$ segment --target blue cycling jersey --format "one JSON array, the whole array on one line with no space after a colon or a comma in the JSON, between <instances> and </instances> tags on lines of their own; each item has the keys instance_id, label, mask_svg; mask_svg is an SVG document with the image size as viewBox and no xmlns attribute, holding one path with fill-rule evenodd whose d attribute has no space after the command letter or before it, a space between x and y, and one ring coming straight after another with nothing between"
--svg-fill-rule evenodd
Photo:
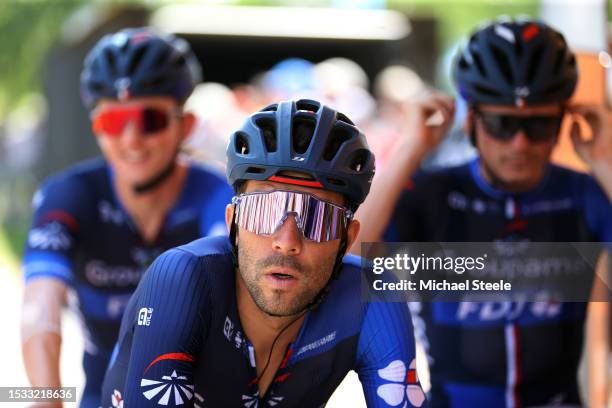
<instances>
[{"instance_id":1,"label":"blue cycling jersey","mask_svg":"<svg viewBox=\"0 0 612 408\"><path fill-rule=\"evenodd\" d=\"M287 348L284 359L265 395L260 395L256 379L255 352L241 325L236 303L235 276L230 243L228 237L212 237L201 239L165 253L158 258L146 274L130 302L122 323L119 341L104 381L102 407L194 406L199 407L322 407L350 369L359 373L368 407L422 407L425 398L416 375L414 341L409 311L405 303L365 303L361 301L359 258L346 255L339 278L331 282L328 294L317 308L308 312L296 338Z\"/></svg>"},{"instance_id":2,"label":"blue cycling jersey","mask_svg":"<svg viewBox=\"0 0 612 408\"><path fill-rule=\"evenodd\" d=\"M225 206L230 202L233 192L224 179L198 166L190 166L180 196L172 209L167 215L162 228L154 242L145 242L118 199L113 187L111 168L102 160L97 159L77 165L45 181L34 197L35 212L32 226L29 232L23 264L26 281L41 276L56 278L66 283L76 296L75 308L84 322L86 345L83 361L87 382L81 406L98 406L103 375L119 332L120 321L128 300L149 264L166 249L188 242L204 235L226 233L224 217Z\"/></svg>"},{"instance_id":3,"label":"blue cycling jersey","mask_svg":"<svg viewBox=\"0 0 612 408\"><path fill-rule=\"evenodd\" d=\"M428 353L432 381L431 406L438 407L511 407L580 404L576 376L582 348L586 305L578 303L500 302L426 303L410 304L414 317L415 331ZM401 196L385 236L385 241L424 242L487 242L491 241L584 242L598 241L612 242L612 206L591 177L552 165L548 167L544 178L538 187L524 194L511 194L493 188L481 177L478 158L467 164L430 173L419 173Z\"/></svg>"}]
</instances>

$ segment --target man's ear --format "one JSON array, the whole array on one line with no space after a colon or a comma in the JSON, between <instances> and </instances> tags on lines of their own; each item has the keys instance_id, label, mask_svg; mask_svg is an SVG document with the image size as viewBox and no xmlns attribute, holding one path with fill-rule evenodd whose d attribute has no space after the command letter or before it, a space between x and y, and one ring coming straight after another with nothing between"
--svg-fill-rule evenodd
<instances>
[{"instance_id":1,"label":"man's ear","mask_svg":"<svg viewBox=\"0 0 612 408\"><path fill-rule=\"evenodd\" d=\"M346 253L348 253L352 245L355 241L358 235L360 228L360 223L357 219L352 219L347 229L347 234Z\"/></svg>"},{"instance_id":2,"label":"man's ear","mask_svg":"<svg viewBox=\"0 0 612 408\"><path fill-rule=\"evenodd\" d=\"M182 141L186 140L191 134L194 128L197 121L196 116L191 112L184 112L181 117L181 125L182 127L180 136Z\"/></svg>"},{"instance_id":3,"label":"man's ear","mask_svg":"<svg viewBox=\"0 0 612 408\"><path fill-rule=\"evenodd\" d=\"M226 225L228 232L229 233L231 229L232 219L233 221L234 209L235 205L231 203L226 206L225 213L225 217Z\"/></svg>"}]
</instances>

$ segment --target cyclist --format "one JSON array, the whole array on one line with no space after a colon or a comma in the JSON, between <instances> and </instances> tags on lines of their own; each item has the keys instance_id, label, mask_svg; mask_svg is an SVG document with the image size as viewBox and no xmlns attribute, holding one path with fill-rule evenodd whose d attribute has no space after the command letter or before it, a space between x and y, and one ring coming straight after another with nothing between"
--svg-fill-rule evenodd
<instances>
[{"instance_id":1,"label":"cyclist","mask_svg":"<svg viewBox=\"0 0 612 408\"><path fill-rule=\"evenodd\" d=\"M470 104L465 129L480 156L467 164L427 173L415 171L422 160L442 138L448 129L454 112L453 100L445 95L433 94L414 104L410 118L415 136L402 141L388 167L373 183L373 195L386 197L382 202L367 202L358 216L363 232L357 241L395 241L416 242L561 241L612 241L612 185L612 146L609 119L602 110L567 105L577 82L576 62L561 34L538 20L499 20L481 28L472 35L454 63L454 77L459 93ZM431 404L437 407L512 407L580 404L576 375L582 347L586 303L568 303L540 309L526 305L520 314L489 312L500 304L486 303L412 303L416 327L429 356L432 383ZM595 134L591 141L582 141L578 127L573 129L576 150L590 166L599 185L591 177L551 164L550 155L557 140L564 112L582 116L591 123ZM444 118L440 126L427 126L435 111Z\"/></svg>"},{"instance_id":2,"label":"cyclist","mask_svg":"<svg viewBox=\"0 0 612 408\"><path fill-rule=\"evenodd\" d=\"M61 309L71 293L76 294L76 307L83 322L86 343L83 361L86 381L81 407L97 407L100 400L100 386L119 330L120 320L128 300L147 266L164 250L208 234L226 234L223 217L219 215L233 191L222 178L201 167L179 159L179 148L192 129L196 117L182 110L183 104L200 78L200 65L184 40L145 28L123 30L103 37L86 57L81 77L82 96L85 103L91 110L93 129L104 158L79 164L51 177L43 183L33 199L35 212L23 263L26 281L22 323L23 356L29 380L33 386L60 386L59 360L61 337Z\"/></svg>"},{"instance_id":3,"label":"cyclist","mask_svg":"<svg viewBox=\"0 0 612 408\"><path fill-rule=\"evenodd\" d=\"M416 377L414 341L408 308L405 303L365 303L360 300L359 257L343 256L356 237L360 226L351 216L367 196L374 171L374 160L363 135L346 116L310 99L273 104L248 118L243 127L232 135L227 152L227 175L237 194L225 210L230 237L204 238L167 252L158 258L147 272L129 304L123 320L116 352L105 378L102 407L116 406L124 400L126 406L261 406L322 407L349 370L357 370L369 406L422 406L425 397Z\"/></svg>"}]
</instances>

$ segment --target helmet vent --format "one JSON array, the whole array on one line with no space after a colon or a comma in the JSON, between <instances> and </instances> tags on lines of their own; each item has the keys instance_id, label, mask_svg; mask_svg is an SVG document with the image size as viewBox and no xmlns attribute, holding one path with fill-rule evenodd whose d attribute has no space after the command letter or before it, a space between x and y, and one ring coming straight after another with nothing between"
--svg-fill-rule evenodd
<instances>
[{"instance_id":1,"label":"helmet vent","mask_svg":"<svg viewBox=\"0 0 612 408\"><path fill-rule=\"evenodd\" d=\"M517 57L521 57L523 52L523 42L519 40L514 42L515 52L515 53Z\"/></svg>"},{"instance_id":2,"label":"helmet vent","mask_svg":"<svg viewBox=\"0 0 612 408\"><path fill-rule=\"evenodd\" d=\"M177 57L173 63L174 68L175 66L175 69L182 69L186 64L186 60L184 56L182 55L181 54L178 58Z\"/></svg>"},{"instance_id":3,"label":"helmet vent","mask_svg":"<svg viewBox=\"0 0 612 408\"><path fill-rule=\"evenodd\" d=\"M527 76L526 80L527 80L526 84L531 84L535 77L537 68L542 62L542 55L544 50L542 44L535 49L529 60L529 63L527 71Z\"/></svg>"},{"instance_id":4,"label":"helmet vent","mask_svg":"<svg viewBox=\"0 0 612 408\"><path fill-rule=\"evenodd\" d=\"M235 135L235 143L236 153L240 154L245 155L249 153L249 149L248 136L245 134L241 132L237 132Z\"/></svg>"},{"instance_id":5,"label":"helmet vent","mask_svg":"<svg viewBox=\"0 0 612 408\"><path fill-rule=\"evenodd\" d=\"M319 110L319 106L313 103L303 100L299 100L301 101L297 101L296 106L297 110L306 111L312 112L315 113Z\"/></svg>"},{"instance_id":6,"label":"helmet vent","mask_svg":"<svg viewBox=\"0 0 612 408\"><path fill-rule=\"evenodd\" d=\"M354 126L354 124L347 116L340 112L337 112L336 119L337 117L337 120Z\"/></svg>"},{"instance_id":7,"label":"helmet vent","mask_svg":"<svg viewBox=\"0 0 612 408\"><path fill-rule=\"evenodd\" d=\"M559 75L560 71L561 71L561 67L565 54L564 50L558 50L553 67L553 71L554 75Z\"/></svg>"},{"instance_id":8,"label":"helmet vent","mask_svg":"<svg viewBox=\"0 0 612 408\"><path fill-rule=\"evenodd\" d=\"M273 112L277 111L278 105L276 104L271 104L261 110L261 112Z\"/></svg>"},{"instance_id":9,"label":"helmet vent","mask_svg":"<svg viewBox=\"0 0 612 408\"><path fill-rule=\"evenodd\" d=\"M478 85L474 85L474 87L478 93L479 93L494 97L500 97L501 95L500 93L493 89L486 87L485 87Z\"/></svg>"},{"instance_id":10,"label":"helmet vent","mask_svg":"<svg viewBox=\"0 0 612 408\"><path fill-rule=\"evenodd\" d=\"M497 46L491 45L491 50L497 63L497 65L505 79L509 84L514 84L514 80L513 75L510 68L511 67L510 62L507 57L502 50L500 50Z\"/></svg>"},{"instance_id":11,"label":"helmet vent","mask_svg":"<svg viewBox=\"0 0 612 408\"><path fill-rule=\"evenodd\" d=\"M336 186L346 186L346 184L344 181L334 178L332 178L328 177L327 179L328 183L329 183Z\"/></svg>"},{"instance_id":12,"label":"helmet vent","mask_svg":"<svg viewBox=\"0 0 612 408\"><path fill-rule=\"evenodd\" d=\"M293 124L292 141L293 149L295 153L300 154L304 154L308 149L311 143L316 125L315 119L304 117L296 117Z\"/></svg>"},{"instance_id":13,"label":"helmet vent","mask_svg":"<svg viewBox=\"0 0 612 408\"><path fill-rule=\"evenodd\" d=\"M150 65L151 66L156 68L162 65L164 65L164 62L168 60L168 54L165 50L161 50L163 51L157 53L153 61Z\"/></svg>"},{"instance_id":14,"label":"helmet vent","mask_svg":"<svg viewBox=\"0 0 612 408\"><path fill-rule=\"evenodd\" d=\"M471 55L476 66L481 76L487 77L487 73L486 72L480 56L477 52L472 52Z\"/></svg>"},{"instance_id":15,"label":"helmet vent","mask_svg":"<svg viewBox=\"0 0 612 408\"><path fill-rule=\"evenodd\" d=\"M352 129L348 129L341 126L334 126L333 130L332 130L323 153L323 158L328 161L330 161L335 157L341 146L345 142L349 140L353 137L354 132Z\"/></svg>"},{"instance_id":16,"label":"helmet vent","mask_svg":"<svg viewBox=\"0 0 612 408\"><path fill-rule=\"evenodd\" d=\"M271 119L265 118L261 118L256 120L256 124L260 129L267 152L276 152L277 148L277 140L276 135L275 122Z\"/></svg>"},{"instance_id":17,"label":"helmet vent","mask_svg":"<svg viewBox=\"0 0 612 408\"><path fill-rule=\"evenodd\" d=\"M257 174L261 174L265 172L265 169L258 167L248 167L246 171L246 173Z\"/></svg>"},{"instance_id":18,"label":"helmet vent","mask_svg":"<svg viewBox=\"0 0 612 408\"><path fill-rule=\"evenodd\" d=\"M112 76L116 76L117 74L117 68L116 63L115 56L111 50L107 49L105 53L107 64Z\"/></svg>"},{"instance_id":19,"label":"helmet vent","mask_svg":"<svg viewBox=\"0 0 612 408\"><path fill-rule=\"evenodd\" d=\"M144 56L146 49L145 47L139 47L134 53L134 54L130 62L128 67L126 76L130 76L134 75L135 72L140 63Z\"/></svg>"},{"instance_id":20,"label":"helmet vent","mask_svg":"<svg viewBox=\"0 0 612 408\"><path fill-rule=\"evenodd\" d=\"M359 173L363 171L370 157L370 151L363 149L361 149L353 153L349 166L351 170Z\"/></svg>"}]
</instances>

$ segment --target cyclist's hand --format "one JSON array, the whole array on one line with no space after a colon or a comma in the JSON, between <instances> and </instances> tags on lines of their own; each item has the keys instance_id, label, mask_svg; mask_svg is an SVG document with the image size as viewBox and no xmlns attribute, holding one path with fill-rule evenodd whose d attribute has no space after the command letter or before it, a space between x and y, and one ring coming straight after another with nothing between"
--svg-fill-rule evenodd
<instances>
[{"instance_id":1,"label":"cyclist's hand","mask_svg":"<svg viewBox=\"0 0 612 408\"><path fill-rule=\"evenodd\" d=\"M612 203L612 112L604 107L582 106L570 107L569 111L574 115L574 120L572 124L571 135L572 140L575 150L581 159L585 161L590 168L593 175ZM579 117L585 120L590 129L591 135L590 139L585 139L576 121Z\"/></svg>"},{"instance_id":2,"label":"cyclist's hand","mask_svg":"<svg viewBox=\"0 0 612 408\"><path fill-rule=\"evenodd\" d=\"M574 106L569 109L573 116L573 121L571 131L571 136L574 148L579 157L589 165L595 173L600 167L612 167L612 112L602 106ZM578 125L576 116L580 116L585 120L589 127L591 132L591 137L587 140L582 133L579 125Z\"/></svg>"},{"instance_id":3,"label":"cyclist's hand","mask_svg":"<svg viewBox=\"0 0 612 408\"><path fill-rule=\"evenodd\" d=\"M424 156L431 152L442 140L447 133L452 123L455 111L454 99L444 93L433 91L429 91L425 94L407 103L405 110L407 122L407 143L417 152Z\"/></svg>"}]
</instances>

